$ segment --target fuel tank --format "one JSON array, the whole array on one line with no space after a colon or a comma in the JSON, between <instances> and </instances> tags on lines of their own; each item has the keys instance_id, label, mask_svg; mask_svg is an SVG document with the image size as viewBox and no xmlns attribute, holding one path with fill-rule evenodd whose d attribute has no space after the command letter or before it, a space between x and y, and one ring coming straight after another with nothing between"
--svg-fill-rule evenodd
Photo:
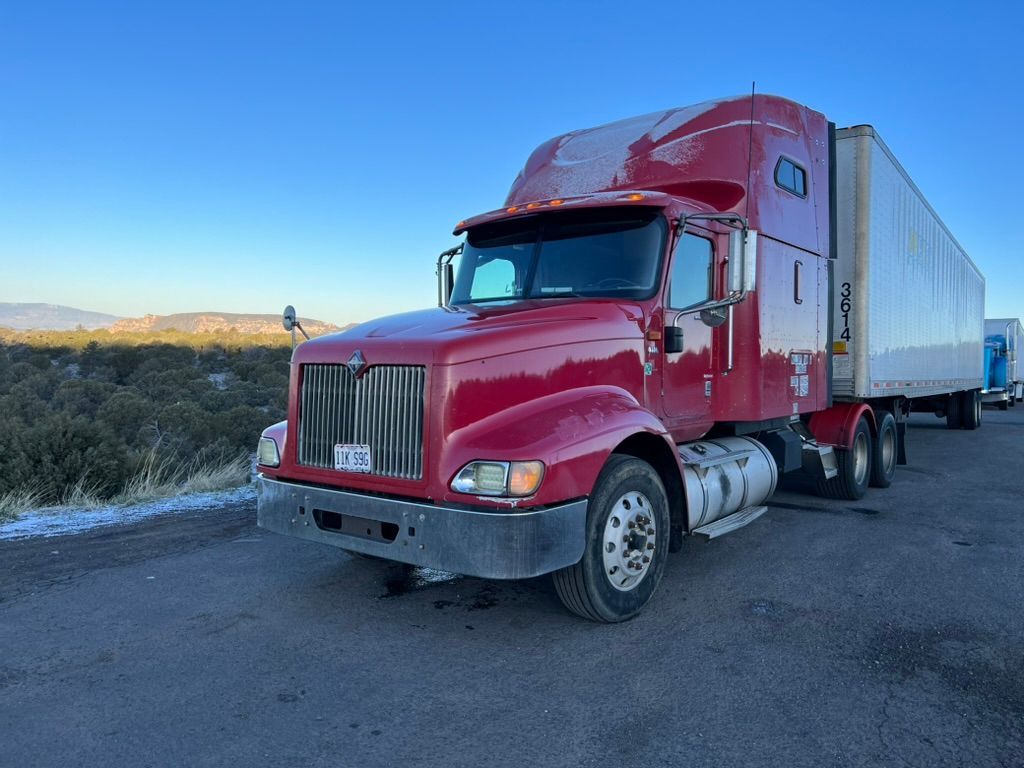
<instances>
[{"instance_id":1,"label":"fuel tank","mask_svg":"<svg viewBox=\"0 0 1024 768\"><path fill-rule=\"evenodd\" d=\"M708 524L735 512L761 504L773 494L778 480L778 469L775 461L766 447L755 439L747 437L723 437L696 441L679 445L678 450L684 466L683 476L688 510L689 530Z\"/></svg>"}]
</instances>

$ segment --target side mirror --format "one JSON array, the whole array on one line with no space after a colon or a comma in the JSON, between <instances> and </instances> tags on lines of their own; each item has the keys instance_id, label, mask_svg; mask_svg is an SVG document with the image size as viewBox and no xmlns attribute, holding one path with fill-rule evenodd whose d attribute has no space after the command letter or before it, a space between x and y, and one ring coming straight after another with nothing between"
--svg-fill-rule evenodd
<instances>
[{"instance_id":1,"label":"side mirror","mask_svg":"<svg viewBox=\"0 0 1024 768\"><path fill-rule=\"evenodd\" d=\"M463 243L442 253L438 256L436 273L437 279L438 301L439 308L449 306L454 286L454 267L452 263L454 257L462 253L465 243Z\"/></svg>"},{"instance_id":2,"label":"side mirror","mask_svg":"<svg viewBox=\"0 0 1024 768\"><path fill-rule=\"evenodd\" d=\"M454 265L450 262L442 266L441 284L442 298L443 296L442 306L448 306L450 303L454 285Z\"/></svg>"},{"instance_id":3,"label":"side mirror","mask_svg":"<svg viewBox=\"0 0 1024 768\"><path fill-rule=\"evenodd\" d=\"M683 329L675 325L669 325L664 328L664 351L669 354L682 352L684 348L683 343Z\"/></svg>"},{"instance_id":4,"label":"side mirror","mask_svg":"<svg viewBox=\"0 0 1024 768\"><path fill-rule=\"evenodd\" d=\"M310 339L309 334L305 331L297 317L295 309L292 305L288 305L284 310L282 320L282 324L285 330L291 332L292 336L292 345L294 349L296 339L295 332L296 328L300 332L306 340Z\"/></svg>"},{"instance_id":5,"label":"side mirror","mask_svg":"<svg viewBox=\"0 0 1024 768\"><path fill-rule=\"evenodd\" d=\"M286 331L292 331L296 324L296 309L291 305L287 305L284 310L282 322L283 326Z\"/></svg>"},{"instance_id":6,"label":"side mirror","mask_svg":"<svg viewBox=\"0 0 1024 768\"><path fill-rule=\"evenodd\" d=\"M753 230L735 230L730 233L729 244L729 256L727 280L729 293L748 292L753 291L756 285L757 249L757 232Z\"/></svg>"}]
</instances>

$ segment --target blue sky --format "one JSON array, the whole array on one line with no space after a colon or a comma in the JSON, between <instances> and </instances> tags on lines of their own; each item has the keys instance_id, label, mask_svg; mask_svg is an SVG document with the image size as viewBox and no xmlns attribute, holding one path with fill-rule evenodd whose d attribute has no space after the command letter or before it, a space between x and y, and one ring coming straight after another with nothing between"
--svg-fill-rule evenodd
<instances>
[{"instance_id":1,"label":"blue sky","mask_svg":"<svg viewBox=\"0 0 1024 768\"><path fill-rule=\"evenodd\" d=\"M432 304L435 294L433 258L456 241L449 233L458 219L499 206L528 152L551 135L628 116L744 92L755 79L759 90L788 96L822 111L840 125L872 122L987 277L989 316L1024 316L1024 254L1019 235L1023 57L1019 36L1024 16L1017 3L735 3L716 7L675 3L561 2L515 3L3 3L0 16L0 301L42 301L125 315L207 310L272 313L293 302L301 315L342 323Z\"/></svg>"}]
</instances>

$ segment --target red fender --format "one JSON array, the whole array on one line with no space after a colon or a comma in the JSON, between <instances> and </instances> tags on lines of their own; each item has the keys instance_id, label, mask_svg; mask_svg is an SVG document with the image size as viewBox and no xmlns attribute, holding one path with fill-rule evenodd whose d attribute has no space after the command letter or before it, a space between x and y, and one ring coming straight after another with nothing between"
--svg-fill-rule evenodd
<instances>
[{"instance_id":1,"label":"red fender","mask_svg":"<svg viewBox=\"0 0 1024 768\"><path fill-rule=\"evenodd\" d=\"M877 435L877 426L873 410L867 403L838 403L826 410L817 412L812 415L809 426L812 433L819 443L831 445L843 449L851 449L855 429L859 419L864 415L873 435Z\"/></svg>"},{"instance_id":2,"label":"red fender","mask_svg":"<svg viewBox=\"0 0 1024 768\"><path fill-rule=\"evenodd\" d=\"M590 386L561 392L526 402L496 413L450 434L437 457L439 476L444 478L447 486L462 467L470 461L482 459L513 460L542 460L546 467L546 475L536 496L517 502L532 506L555 503L589 495L603 466L614 447L630 436L644 432L661 437L675 456L675 446L661 422L624 389L612 386ZM466 501L466 496L452 492L446 486L443 501ZM488 503L488 499L474 499L474 503Z\"/></svg>"}]
</instances>

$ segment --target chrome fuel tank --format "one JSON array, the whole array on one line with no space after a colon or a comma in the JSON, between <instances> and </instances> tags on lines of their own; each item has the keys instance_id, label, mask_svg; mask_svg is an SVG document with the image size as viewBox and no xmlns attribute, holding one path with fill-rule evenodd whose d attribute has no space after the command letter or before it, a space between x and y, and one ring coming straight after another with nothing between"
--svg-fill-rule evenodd
<instances>
[{"instance_id":1,"label":"chrome fuel tank","mask_svg":"<svg viewBox=\"0 0 1024 768\"><path fill-rule=\"evenodd\" d=\"M677 447L684 466L683 474L688 512L688 531L749 507L760 505L774 493L778 479L777 464L766 447L758 441L748 437L723 437L682 444Z\"/></svg>"}]
</instances>

